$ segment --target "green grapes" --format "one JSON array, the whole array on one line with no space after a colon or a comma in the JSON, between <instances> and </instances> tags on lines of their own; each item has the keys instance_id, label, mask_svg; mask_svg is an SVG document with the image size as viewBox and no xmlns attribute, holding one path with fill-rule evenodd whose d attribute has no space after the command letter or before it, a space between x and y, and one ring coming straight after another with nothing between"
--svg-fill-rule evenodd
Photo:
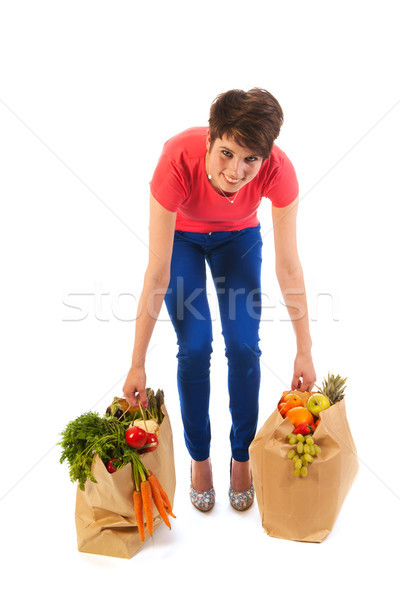
<instances>
[{"instance_id":1,"label":"green grapes","mask_svg":"<svg viewBox=\"0 0 400 600\"><path fill-rule=\"evenodd\" d=\"M312 435L311 434L304 436L301 434L290 433L287 437L289 444L296 447L294 447L287 452L287 458L291 460L294 464L294 468L293 475L296 477L307 477L308 473L308 468L321 453L321 448L315 443Z\"/></svg>"}]
</instances>

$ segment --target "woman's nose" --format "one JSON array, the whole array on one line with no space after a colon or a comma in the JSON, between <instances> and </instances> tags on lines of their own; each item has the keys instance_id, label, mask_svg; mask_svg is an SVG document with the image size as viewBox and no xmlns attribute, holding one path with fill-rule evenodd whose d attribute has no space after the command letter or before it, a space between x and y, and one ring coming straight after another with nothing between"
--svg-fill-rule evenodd
<instances>
[{"instance_id":1,"label":"woman's nose","mask_svg":"<svg viewBox=\"0 0 400 600\"><path fill-rule=\"evenodd\" d=\"M241 174L242 170L241 165L239 160L232 159L230 166L229 173L230 171L230 177L234 179L239 179L243 176Z\"/></svg>"}]
</instances>

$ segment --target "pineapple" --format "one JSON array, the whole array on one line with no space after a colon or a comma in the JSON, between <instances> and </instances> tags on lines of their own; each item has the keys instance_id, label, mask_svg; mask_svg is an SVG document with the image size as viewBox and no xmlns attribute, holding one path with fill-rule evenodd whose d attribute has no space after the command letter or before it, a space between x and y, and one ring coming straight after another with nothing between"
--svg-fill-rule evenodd
<instances>
[{"instance_id":1,"label":"pineapple","mask_svg":"<svg viewBox=\"0 0 400 600\"><path fill-rule=\"evenodd\" d=\"M328 375L327 379L324 379L322 383L322 389L318 388L320 392L326 395L329 399L332 404L336 403L340 401L344 398L344 390L346 386L345 383L347 380L347 378L343 378L339 375L333 376L328 371Z\"/></svg>"}]
</instances>

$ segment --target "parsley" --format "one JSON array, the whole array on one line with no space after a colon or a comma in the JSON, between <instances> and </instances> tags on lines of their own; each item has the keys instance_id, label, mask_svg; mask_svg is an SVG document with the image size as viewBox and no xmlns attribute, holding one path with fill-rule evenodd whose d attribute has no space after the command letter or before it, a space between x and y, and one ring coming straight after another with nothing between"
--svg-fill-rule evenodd
<instances>
[{"instance_id":1,"label":"parsley","mask_svg":"<svg viewBox=\"0 0 400 600\"><path fill-rule=\"evenodd\" d=\"M97 412L87 412L68 423L61 435L60 445L62 449L60 463L67 461L69 465L69 474L72 482L78 482L80 489L84 490L86 479L97 482L91 470L95 455L98 454L107 468L110 459L121 459L117 467L117 471L128 463L137 464L139 459L136 451L128 446L125 439L125 433L137 416L137 411L130 411L126 400L116 397L108 408L104 417L100 417ZM152 418L160 425L164 417L161 407L164 402L164 394L163 390L158 389L156 394L151 388L145 388L148 399L148 408L141 413L143 418Z\"/></svg>"},{"instance_id":2,"label":"parsley","mask_svg":"<svg viewBox=\"0 0 400 600\"><path fill-rule=\"evenodd\" d=\"M122 458L121 462L118 466L118 470L132 461L133 449L127 447L125 439L125 433L132 421L120 422L117 418L108 416L101 417L95 412L86 412L69 423L61 434L61 442L58 442L62 449L60 463L67 461L69 465L69 473L71 481L79 483L79 487L83 490L87 479L97 483L91 471L92 464L96 453L106 466L111 458Z\"/></svg>"}]
</instances>

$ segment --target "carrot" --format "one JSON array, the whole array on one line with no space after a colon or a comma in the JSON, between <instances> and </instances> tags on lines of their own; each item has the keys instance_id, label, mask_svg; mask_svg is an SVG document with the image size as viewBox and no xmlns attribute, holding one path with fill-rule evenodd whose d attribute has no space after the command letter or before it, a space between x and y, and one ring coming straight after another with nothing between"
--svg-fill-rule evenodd
<instances>
[{"instance_id":1,"label":"carrot","mask_svg":"<svg viewBox=\"0 0 400 600\"><path fill-rule=\"evenodd\" d=\"M155 481L158 487L167 512L168 514L174 518L176 518L172 511L172 507L169 499L166 493L162 487L159 481L152 471L150 470L149 470L151 477L154 477L153 481Z\"/></svg>"},{"instance_id":2,"label":"carrot","mask_svg":"<svg viewBox=\"0 0 400 600\"><path fill-rule=\"evenodd\" d=\"M157 480L155 478L153 474L148 477L148 481L151 486L152 495L154 503L161 517L166 525L171 529L171 527L160 491Z\"/></svg>"},{"instance_id":3,"label":"carrot","mask_svg":"<svg viewBox=\"0 0 400 600\"><path fill-rule=\"evenodd\" d=\"M145 532L143 516L143 507L142 496L140 492L134 490L133 494L134 510L135 516L141 541L144 542L145 540Z\"/></svg>"},{"instance_id":4,"label":"carrot","mask_svg":"<svg viewBox=\"0 0 400 600\"><path fill-rule=\"evenodd\" d=\"M148 531L151 537L153 534L153 510L152 497L151 486L148 480L142 481L140 486L141 490L142 499L145 518Z\"/></svg>"}]
</instances>

